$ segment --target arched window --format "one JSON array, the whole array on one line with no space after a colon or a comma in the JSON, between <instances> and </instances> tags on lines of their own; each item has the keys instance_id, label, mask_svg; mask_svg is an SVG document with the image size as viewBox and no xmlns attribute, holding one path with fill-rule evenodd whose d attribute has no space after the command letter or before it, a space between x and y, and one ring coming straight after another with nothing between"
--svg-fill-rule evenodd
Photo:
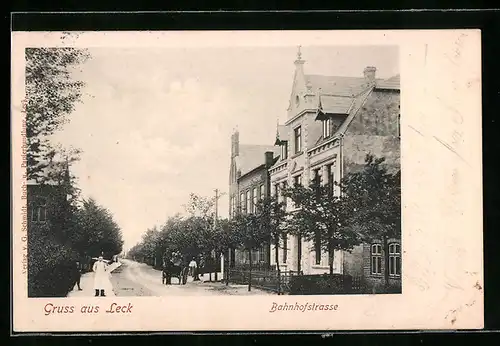
<instances>
[{"instance_id":1,"label":"arched window","mask_svg":"<svg viewBox=\"0 0 500 346\"><path fill-rule=\"evenodd\" d=\"M390 244L389 245L389 274L390 276L399 277L401 274L401 255L400 244L396 243L392 243Z\"/></svg>"},{"instance_id":2,"label":"arched window","mask_svg":"<svg viewBox=\"0 0 500 346\"><path fill-rule=\"evenodd\" d=\"M371 273L374 274L380 274L382 273L381 269L382 263L382 248L381 244L372 244L371 247Z\"/></svg>"}]
</instances>

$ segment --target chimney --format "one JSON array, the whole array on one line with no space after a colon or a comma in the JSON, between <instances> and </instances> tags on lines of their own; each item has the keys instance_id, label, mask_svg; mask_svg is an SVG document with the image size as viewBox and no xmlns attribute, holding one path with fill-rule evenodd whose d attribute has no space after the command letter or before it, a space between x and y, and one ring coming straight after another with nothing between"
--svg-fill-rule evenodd
<instances>
[{"instance_id":1,"label":"chimney","mask_svg":"<svg viewBox=\"0 0 500 346\"><path fill-rule=\"evenodd\" d=\"M231 157L235 157L239 155L239 133L237 129L232 135L231 138Z\"/></svg>"},{"instance_id":2,"label":"chimney","mask_svg":"<svg viewBox=\"0 0 500 346\"><path fill-rule=\"evenodd\" d=\"M367 66L363 71L365 79L370 83L374 82L376 77L376 67L371 66Z\"/></svg>"},{"instance_id":3,"label":"chimney","mask_svg":"<svg viewBox=\"0 0 500 346\"><path fill-rule=\"evenodd\" d=\"M265 153L265 163L266 167L271 167L273 163L274 159L274 153L272 151L268 151L266 152Z\"/></svg>"}]
</instances>

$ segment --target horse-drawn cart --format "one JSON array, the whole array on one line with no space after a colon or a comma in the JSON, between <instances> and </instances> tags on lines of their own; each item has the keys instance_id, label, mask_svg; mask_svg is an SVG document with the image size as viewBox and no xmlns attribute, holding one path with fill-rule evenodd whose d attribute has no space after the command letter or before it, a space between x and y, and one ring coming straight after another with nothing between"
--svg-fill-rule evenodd
<instances>
[{"instance_id":1,"label":"horse-drawn cart","mask_svg":"<svg viewBox=\"0 0 500 346\"><path fill-rule=\"evenodd\" d=\"M173 256L169 259L165 259L163 262L162 271L162 284L170 285L172 277L178 278L178 284L186 285L188 276L189 269L185 260L179 256Z\"/></svg>"}]
</instances>

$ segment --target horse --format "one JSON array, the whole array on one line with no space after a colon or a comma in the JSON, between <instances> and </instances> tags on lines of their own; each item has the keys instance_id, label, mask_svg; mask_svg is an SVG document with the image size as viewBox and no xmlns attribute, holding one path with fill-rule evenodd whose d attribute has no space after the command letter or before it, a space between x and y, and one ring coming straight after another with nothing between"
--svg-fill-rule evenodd
<instances>
[{"instance_id":1,"label":"horse","mask_svg":"<svg viewBox=\"0 0 500 346\"><path fill-rule=\"evenodd\" d=\"M179 285L182 283L184 285L187 283L188 267L184 265L181 261L167 261L163 263L162 270L162 284L168 285L171 284L171 278L174 277L178 279Z\"/></svg>"}]
</instances>

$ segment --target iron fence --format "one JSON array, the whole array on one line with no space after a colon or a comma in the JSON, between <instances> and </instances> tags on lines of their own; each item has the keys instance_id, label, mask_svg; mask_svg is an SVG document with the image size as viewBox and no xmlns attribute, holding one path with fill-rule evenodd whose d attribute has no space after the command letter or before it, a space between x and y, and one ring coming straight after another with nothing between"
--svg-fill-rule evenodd
<instances>
[{"instance_id":1,"label":"iron fence","mask_svg":"<svg viewBox=\"0 0 500 346\"><path fill-rule=\"evenodd\" d=\"M290 280L292 276L302 275L302 272L287 270L289 271L278 271L270 267L258 269L258 268L250 270L246 268L231 268L229 271L229 281L236 284L248 285L250 281L252 287L254 287L274 292L281 294L289 292L290 288Z\"/></svg>"},{"instance_id":2,"label":"iron fence","mask_svg":"<svg viewBox=\"0 0 500 346\"><path fill-rule=\"evenodd\" d=\"M355 276L336 274L332 276L328 275L305 275L300 271L294 271L290 270L278 271L272 267L265 269L250 269L240 267L238 268L229 268L229 274L228 281L236 284L247 285L251 282L251 286L281 294L361 294L366 293L365 279L361 276Z\"/></svg>"}]
</instances>

